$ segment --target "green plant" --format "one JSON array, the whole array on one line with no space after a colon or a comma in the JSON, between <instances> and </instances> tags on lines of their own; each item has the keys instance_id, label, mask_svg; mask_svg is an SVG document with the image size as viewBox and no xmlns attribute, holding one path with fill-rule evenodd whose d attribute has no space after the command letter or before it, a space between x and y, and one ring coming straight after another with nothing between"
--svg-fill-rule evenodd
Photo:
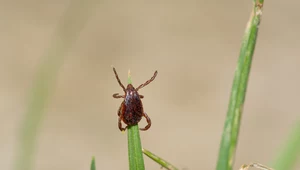
<instances>
[{"instance_id":1,"label":"green plant","mask_svg":"<svg viewBox=\"0 0 300 170\"><path fill-rule=\"evenodd\" d=\"M163 167L169 170L177 170L179 169L175 167L175 166L163 159L149 151L144 148L142 150L145 155L149 157L149 158L153 160L159 164Z\"/></svg>"},{"instance_id":2,"label":"green plant","mask_svg":"<svg viewBox=\"0 0 300 170\"><path fill-rule=\"evenodd\" d=\"M128 139L128 149L129 165L129 169L132 170L143 170L145 169L144 165L144 161L143 156L141 144L138 125L133 125L135 126L131 126L127 129Z\"/></svg>"},{"instance_id":3,"label":"green plant","mask_svg":"<svg viewBox=\"0 0 300 170\"><path fill-rule=\"evenodd\" d=\"M282 150L278 155L274 161L272 163L273 166L272 167L277 170L288 170L292 169L300 158L300 121L297 121L291 132L289 137L286 142L283 146Z\"/></svg>"},{"instance_id":4,"label":"green plant","mask_svg":"<svg viewBox=\"0 0 300 170\"><path fill-rule=\"evenodd\" d=\"M44 61L38 73L31 92L31 96L30 100L23 124L21 128L20 143L15 164L15 170L28 170L32 169L32 163L35 143L38 132L39 126L42 120L44 109L54 85L57 74L60 67L68 50L75 41L78 34L84 23L87 19L87 15L82 15L74 20L75 12L81 14L86 14L81 11L89 9L83 1L72 1L62 20L57 29L56 35L44 57ZM219 155L216 170L232 170L238 138L241 118L246 95L247 85L257 38L258 28L261 20L262 8L265 0L253 0L254 4L245 32L243 39L237 66L235 74L225 124L219 150ZM142 148L138 125L128 127L127 131L128 137L128 146L129 170L145 170L143 153L166 169L173 170L179 169L165 160L147 150ZM287 170L292 168L300 154L300 123L298 123L286 146L273 164L276 170ZM251 167L255 167L269 169L262 165L254 163L250 165L243 165L241 169L245 170ZM93 157L90 168L92 170L96 170L95 158ZM131 78L129 74L127 83L131 83ZM73 21L79 24L75 27Z\"/></svg>"},{"instance_id":5,"label":"green plant","mask_svg":"<svg viewBox=\"0 0 300 170\"><path fill-rule=\"evenodd\" d=\"M248 79L250 72L252 60L252 57L254 53L257 35L262 13L263 0L255 0L254 3L253 9L245 31L240 52L240 54L234 78L233 83L229 105L221 142L220 147L219 156L217 164L217 170L232 170L238 137L238 136L243 109L246 94Z\"/></svg>"},{"instance_id":6,"label":"green plant","mask_svg":"<svg viewBox=\"0 0 300 170\"><path fill-rule=\"evenodd\" d=\"M96 170L96 168L95 157L93 157L91 162L90 169L91 170Z\"/></svg>"}]
</instances>

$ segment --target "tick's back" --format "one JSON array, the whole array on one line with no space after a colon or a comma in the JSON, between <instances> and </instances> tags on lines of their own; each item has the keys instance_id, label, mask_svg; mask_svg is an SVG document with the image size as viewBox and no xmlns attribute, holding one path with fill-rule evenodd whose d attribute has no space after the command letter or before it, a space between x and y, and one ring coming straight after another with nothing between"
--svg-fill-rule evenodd
<instances>
[{"instance_id":1,"label":"tick's back","mask_svg":"<svg viewBox=\"0 0 300 170\"><path fill-rule=\"evenodd\" d=\"M143 109L142 102L140 98L138 93L135 91L128 91L126 95L124 105L125 105L124 118L124 122L129 124L132 125L137 123L141 120L143 113Z\"/></svg>"}]
</instances>

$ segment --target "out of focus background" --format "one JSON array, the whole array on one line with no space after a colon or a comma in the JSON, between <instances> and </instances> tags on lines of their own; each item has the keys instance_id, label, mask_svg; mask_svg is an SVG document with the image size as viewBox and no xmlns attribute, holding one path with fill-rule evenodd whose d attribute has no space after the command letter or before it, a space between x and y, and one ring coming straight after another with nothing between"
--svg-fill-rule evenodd
<instances>
[{"instance_id":1,"label":"out of focus background","mask_svg":"<svg viewBox=\"0 0 300 170\"><path fill-rule=\"evenodd\" d=\"M61 32L70 35L72 44L64 54L52 49L53 57L58 57L58 71L51 87L51 92L38 128L34 159L34 170L88 170L92 156L96 157L97 169L128 169L127 146L127 135L120 132L117 126L117 110L122 100L112 98L112 93L122 93L113 73L111 65L116 68L123 83L126 84L128 70L131 70L133 85L137 86L147 80L158 70L158 75L154 82L139 91L145 96L143 100L144 108L152 121L152 127L147 131L141 133L143 147L166 159L181 169L195 170L215 168L233 77L243 34L252 8L252 1L241 1L237 0L227 1L156 0L148 1L82 1L80 11L67 12L73 2L69 0L46 0L42 1L30 0L1 1L0 10L0 116L0 170L12 169L16 156L20 138L20 132L30 101L31 92L40 69L47 61L49 47L60 42L56 30L65 21L61 18L71 13L71 25ZM244 163L257 162L268 165L277 157L291 130L299 119L299 101L300 91L299 62L300 26L299 21L299 0L267 1L266 0L249 82L235 164L235 170ZM160 169L159 165L145 157L146 169ZM139 126L143 126L147 123L143 119ZM73 34L74 28L79 33Z\"/></svg>"}]
</instances>

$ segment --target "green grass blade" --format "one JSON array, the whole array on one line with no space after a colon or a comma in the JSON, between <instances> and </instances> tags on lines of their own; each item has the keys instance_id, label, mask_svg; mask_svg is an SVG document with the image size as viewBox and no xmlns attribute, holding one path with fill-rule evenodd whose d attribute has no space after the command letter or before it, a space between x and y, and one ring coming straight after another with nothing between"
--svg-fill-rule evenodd
<instances>
[{"instance_id":1,"label":"green grass blade","mask_svg":"<svg viewBox=\"0 0 300 170\"><path fill-rule=\"evenodd\" d=\"M20 129L20 137L19 135L16 157L13 164L14 165L13 170L29 170L33 169L34 156L37 140L38 131L42 120L45 107L54 88L55 81L59 71L59 69L62 65L66 54L76 40L80 31L87 20L87 14L92 10L87 7L92 4L86 5L87 1L75 0L70 2L69 6L63 15L57 29L49 48L42 57L43 61L40 66L35 79L30 93L28 106L22 123Z\"/></svg>"},{"instance_id":2,"label":"green grass blade","mask_svg":"<svg viewBox=\"0 0 300 170\"><path fill-rule=\"evenodd\" d=\"M237 143L240 124L243 108L246 92L248 80L249 75L251 66L252 58L255 48L256 41L258 30L259 24L261 19L263 0L254 1L254 6L243 37L242 45L240 50L240 54L234 78L228 109L220 146L216 170L232 170Z\"/></svg>"},{"instance_id":3,"label":"green grass blade","mask_svg":"<svg viewBox=\"0 0 300 170\"><path fill-rule=\"evenodd\" d=\"M95 157L93 157L91 163L90 170L96 170Z\"/></svg>"},{"instance_id":4,"label":"green grass blade","mask_svg":"<svg viewBox=\"0 0 300 170\"><path fill-rule=\"evenodd\" d=\"M144 164L143 154L142 151L141 142L140 138L139 129L138 125L132 125L134 126L130 126L127 128L128 140L128 149L129 165L129 169L132 170L143 170L145 169ZM132 82L130 74L130 70L128 73L128 84L131 84Z\"/></svg>"},{"instance_id":5,"label":"green grass blade","mask_svg":"<svg viewBox=\"0 0 300 170\"><path fill-rule=\"evenodd\" d=\"M276 170L291 170L295 166L296 162L300 160L300 122L297 122L297 123L289 137L286 144L285 143L284 147L277 158L275 160L273 164L273 168Z\"/></svg>"},{"instance_id":6,"label":"green grass blade","mask_svg":"<svg viewBox=\"0 0 300 170\"><path fill-rule=\"evenodd\" d=\"M138 125L132 125L134 126L129 126L127 130L128 136L128 147L129 165L129 169L132 170L143 170L145 169L144 165L144 161L142 151L141 143L140 138L139 129Z\"/></svg>"},{"instance_id":7,"label":"green grass blade","mask_svg":"<svg viewBox=\"0 0 300 170\"><path fill-rule=\"evenodd\" d=\"M161 158L149 151L143 148L143 153L150 158L159 164L163 167L167 169L168 170L180 170L168 162Z\"/></svg>"}]
</instances>

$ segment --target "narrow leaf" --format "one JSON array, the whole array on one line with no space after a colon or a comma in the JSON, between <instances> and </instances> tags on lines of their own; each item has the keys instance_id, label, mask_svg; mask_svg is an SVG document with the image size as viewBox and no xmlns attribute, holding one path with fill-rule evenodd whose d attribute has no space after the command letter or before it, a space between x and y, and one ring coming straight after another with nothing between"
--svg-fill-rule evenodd
<instances>
[{"instance_id":1,"label":"narrow leaf","mask_svg":"<svg viewBox=\"0 0 300 170\"><path fill-rule=\"evenodd\" d=\"M168 170L178 170L178 168L177 168L168 162L161 158L149 151L143 148L143 153L153 160L159 164L163 167L167 169Z\"/></svg>"},{"instance_id":2,"label":"narrow leaf","mask_svg":"<svg viewBox=\"0 0 300 170\"><path fill-rule=\"evenodd\" d=\"M296 126L293 129L285 145L284 144L282 150L280 153L273 163L273 165L274 169L279 170L292 170L296 163L300 161L300 122L297 122Z\"/></svg>"},{"instance_id":3,"label":"narrow leaf","mask_svg":"<svg viewBox=\"0 0 300 170\"><path fill-rule=\"evenodd\" d=\"M253 53L254 53L257 35L262 13L262 9L264 0L255 0L254 3L253 9L245 31L243 39L237 66L235 73L229 104L225 123L222 136L216 170L231 170L234 162L236 148L237 144L240 125L241 119L246 93L247 86L252 60Z\"/></svg>"},{"instance_id":4,"label":"narrow leaf","mask_svg":"<svg viewBox=\"0 0 300 170\"><path fill-rule=\"evenodd\" d=\"M91 163L90 170L96 170L95 157L93 157Z\"/></svg>"}]
</instances>

